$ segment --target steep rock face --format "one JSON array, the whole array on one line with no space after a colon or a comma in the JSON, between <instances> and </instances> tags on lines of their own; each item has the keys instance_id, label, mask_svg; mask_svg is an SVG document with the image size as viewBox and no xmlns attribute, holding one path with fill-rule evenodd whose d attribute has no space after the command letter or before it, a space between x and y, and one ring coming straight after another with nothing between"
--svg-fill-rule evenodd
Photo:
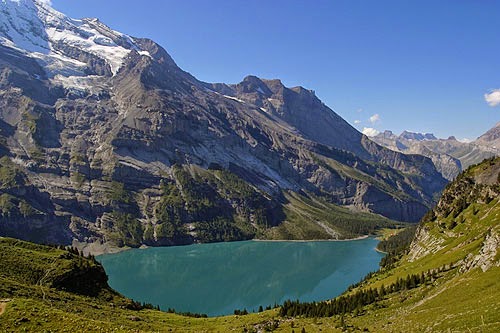
<instances>
[{"instance_id":1,"label":"steep rock face","mask_svg":"<svg viewBox=\"0 0 500 333\"><path fill-rule=\"evenodd\" d=\"M313 91L300 87L286 88L280 80L262 80L254 76L248 76L240 84L225 86L225 94L239 99L260 107L262 111L273 115L294 127L306 138L325 145L349 151L362 158L370 157L361 146L362 134L356 131L346 122L320 101L315 95ZM218 85L213 85L213 89L217 89Z\"/></svg>"},{"instance_id":2,"label":"steep rock face","mask_svg":"<svg viewBox=\"0 0 500 333\"><path fill-rule=\"evenodd\" d=\"M445 178L449 180L453 180L462 170L462 166L460 160L455 158L450 155L446 154L437 153L431 150L424 145L415 145L406 151L412 154L416 154L425 156L431 159L433 163L436 168L443 176Z\"/></svg>"},{"instance_id":3,"label":"steep rock face","mask_svg":"<svg viewBox=\"0 0 500 333\"><path fill-rule=\"evenodd\" d=\"M279 81L248 77L236 85L202 83L179 68L165 50L150 40L130 37L109 28L96 19L72 20L39 1L8 1L0 3L3 15L0 19L0 148L5 178L1 188L3 233L25 238L32 234L40 240L66 243L73 239L83 242L115 242L119 245L166 245L205 241L245 239L253 237L284 221L282 191L313 193L330 202L380 214L398 220L417 221L426 211L445 182L429 160L421 156L401 154L379 146L354 129L320 101L312 92L301 87L287 88ZM30 227L29 221L38 221L39 228Z\"/></svg>"},{"instance_id":4,"label":"steep rock face","mask_svg":"<svg viewBox=\"0 0 500 333\"><path fill-rule=\"evenodd\" d=\"M240 83L235 85L215 84L208 85L210 88L237 100L255 105L263 112L284 121L293 126L293 130L298 134L308 139L328 147L333 147L347 151L366 161L379 163L404 173L424 176L419 180L436 178L435 168L427 159L417 156L401 154L385 148L375 143L360 133L325 105L315 96L314 92L301 87L287 88L278 80L263 80L253 76L248 76ZM443 181L435 183L435 188L419 184L423 188L435 192L442 188ZM433 186L430 182L428 185Z\"/></svg>"}]
</instances>

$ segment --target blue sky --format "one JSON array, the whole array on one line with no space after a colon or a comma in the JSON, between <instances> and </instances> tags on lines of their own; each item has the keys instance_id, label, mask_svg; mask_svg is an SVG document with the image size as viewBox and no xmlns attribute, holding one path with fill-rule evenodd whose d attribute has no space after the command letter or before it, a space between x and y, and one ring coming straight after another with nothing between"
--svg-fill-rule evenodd
<instances>
[{"instance_id":1,"label":"blue sky","mask_svg":"<svg viewBox=\"0 0 500 333\"><path fill-rule=\"evenodd\" d=\"M301 85L313 90L332 109L361 131L364 127L379 130L434 132L438 137L476 138L500 120L500 85L500 0L413 0L375 1L347 0L343 1L325 0L175 0L52 0L54 7L72 17L97 17L112 28L134 36L151 38L164 47L171 55L180 67L204 81L234 83L241 81L248 73L265 78L280 78L288 86ZM493 93L489 97L490 106L484 98L487 93Z\"/></svg>"}]
</instances>

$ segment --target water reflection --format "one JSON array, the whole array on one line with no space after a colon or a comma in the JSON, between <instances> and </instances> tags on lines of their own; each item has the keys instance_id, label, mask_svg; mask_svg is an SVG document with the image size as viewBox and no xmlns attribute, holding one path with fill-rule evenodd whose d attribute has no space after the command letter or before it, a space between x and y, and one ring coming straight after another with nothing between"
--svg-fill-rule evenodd
<instances>
[{"instance_id":1,"label":"water reflection","mask_svg":"<svg viewBox=\"0 0 500 333\"><path fill-rule=\"evenodd\" d=\"M356 282L368 272L376 269L381 256L374 249L377 242L374 238L348 242L242 242L210 244L128 251L112 255L105 255L98 258L103 264L110 278L110 285L123 294L133 299L160 305L162 309L173 308L179 311L205 313L211 316L232 313L234 309L256 310L260 305L264 306L282 302L286 299L299 299L305 301L328 299L339 294L349 285Z\"/></svg>"}]
</instances>

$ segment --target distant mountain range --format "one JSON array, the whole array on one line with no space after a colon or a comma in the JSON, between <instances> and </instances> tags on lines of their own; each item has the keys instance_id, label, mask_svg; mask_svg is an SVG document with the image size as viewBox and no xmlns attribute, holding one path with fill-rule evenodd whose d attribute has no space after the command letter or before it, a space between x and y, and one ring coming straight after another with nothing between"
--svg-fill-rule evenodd
<instances>
[{"instance_id":1,"label":"distant mountain range","mask_svg":"<svg viewBox=\"0 0 500 333\"><path fill-rule=\"evenodd\" d=\"M366 233L388 221L380 216L401 221L418 221L431 206L446 183L430 159L417 155L408 155L382 147L360 133L319 100L312 91L301 87L286 88L280 80L265 80L250 75L238 84L204 83L179 68L166 51L153 41L129 36L111 29L97 19L72 19L37 0L3 0L0 5L0 234L43 242L129 246L183 244L197 242L245 239L256 237L288 239L321 238L344 238Z\"/></svg>"},{"instance_id":2,"label":"distant mountain range","mask_svg":"<svg viewBox=\"0 0 500 333\"><path fill-rule=\"evenodd\" d=\"M395 135L392 131L387 130L371 138L370 139L390 149L408 154L419 154L431 158L434 164L443 177L449 180L453 180L462 170L473 164L476 164L489 157L500 155L500 122L497 125L476 140L471 142L465 142L459 141L453 136L446 139L438 139L432 134L428 133L424 134L405 131L399 135Z\"/></svg>"}]
</instances>

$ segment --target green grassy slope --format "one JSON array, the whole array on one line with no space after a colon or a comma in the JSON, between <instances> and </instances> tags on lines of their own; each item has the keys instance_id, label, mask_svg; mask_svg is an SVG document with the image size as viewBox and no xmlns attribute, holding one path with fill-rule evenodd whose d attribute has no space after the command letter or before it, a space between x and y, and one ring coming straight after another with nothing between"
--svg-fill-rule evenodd
<instances>
[{"instance_id":1,"label":"green grassy slope","mask_svg":"<svg viewBox=\"0 0 500 333\"><path fill-rule=\"evenodd\" d=\"M489 332L500 332L500 304L498 300L500 293L500 254L496 244L496 253L489 262L490 267L485 271L480 267L467 268L466 262L470 262L477 258L485 258L485 240L500 234L500 203L498 198L486 205L476 204L464 210L460 216L465 216L464 224L456 226L453 230L444 229L434 221L424 224L428 231L418 234L421 238L412 244L412 251L427 249L432 253L413 259L414 252L405 255L395 268L381 272L364 283L361 288L379 288L383 285L387 286L411 274L418 274L432 270L443 269L436 278L416 288L388 295L382 300L364 308L362 314L349 319L359 327L366 327L373 331L418 332L422 331Z\"/></svg>"}]
</instances>

